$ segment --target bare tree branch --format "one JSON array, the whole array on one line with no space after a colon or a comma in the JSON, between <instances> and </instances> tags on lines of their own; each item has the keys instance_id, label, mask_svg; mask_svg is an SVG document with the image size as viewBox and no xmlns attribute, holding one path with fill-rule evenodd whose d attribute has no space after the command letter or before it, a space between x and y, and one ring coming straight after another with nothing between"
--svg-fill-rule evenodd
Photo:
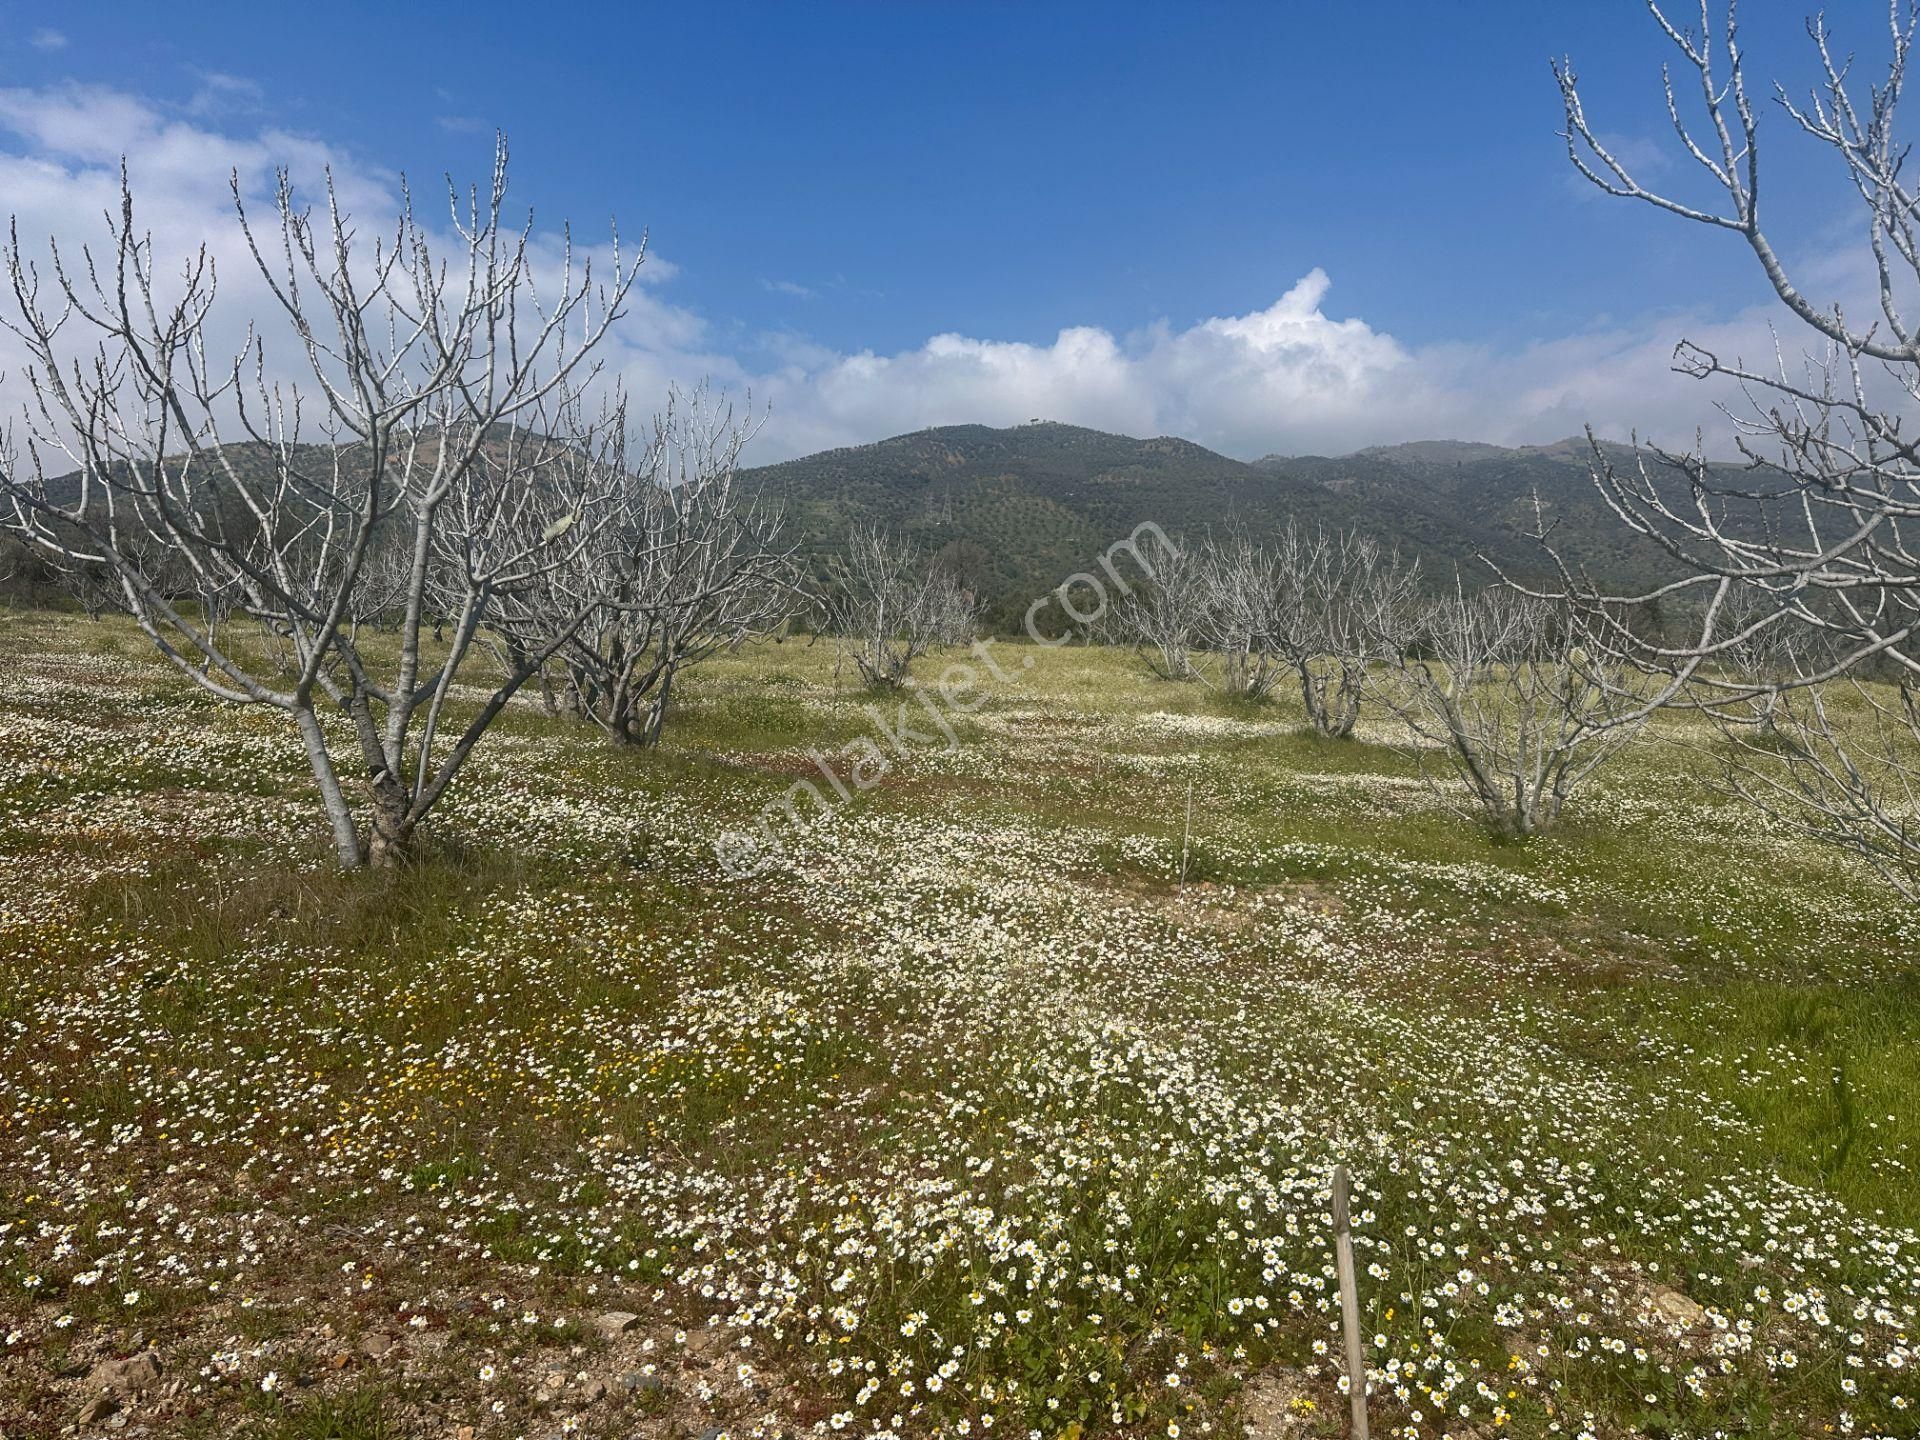
<instances>
[{"instance_id":1,"label":"bare tree branch","mask_svg":"<svg viewBox=\"0 0 1920 1440\"><path fill-rule=\"evenodd\" d=\"M843 554L835 559L833 580L825 600L830 626L867 684L893 690L906 684L913 663L933 645L962 643L971 636L979 605L947 570L921 557L909 542L876 526L853 531Z\"/></svg>"},{"instance_id":2,"label":"bare tree branch","mask_svg":"<svg viewBox=\"0 0 1920 1440\"><path fill-rule=\"evenodd\" d=\"M71 575L111 575L119 602L182 672L221 699L285 711L305 745L343 866L393 862L411 852L417 829L511 696L600 606L577 568L613 517L625 467L625 416L617 399L590 415L582 397L595 378L592 355L623 307L644 253L622 260L616 240L604 282L567 240L544 282L525 225L506 224L506 147L501 141L488 188L450 196L451 254L405 204L389 233L364 246L328 177L319 215L302 208L283 172L267 224L258 223L233 179L237 222L305 370L301 385L270 378L266 336L253 330L231 358L211 354L207 329L218 291L214 263L204 247L165 294L125 176L103 250L71 257L49 242L45 273L11 233L3 258L13 306L3 320L28 350L26 443L0 473L0 524ZM456 678L486 627L511 621L536 638L444 751L437 746ZM232 632L236 616L267 637L266 660ZM526 618L535 595L546 604L537 627Z\"/></svg>"},{"instance_id":3,"label":"bare tree branch","mask_svg":"<svg viewBox=\"0 0 1920 1440\"><path fill-rule=\"evenodd\" d=\"M1807 832L1864 856L1905 886L1912 883L1916 839L1908 689L1920 679L1920 546L1920 459L1908 423L1920 396L1920 323L1911 312L1920 283L1920 194L1910 185L1898 119L1920 8L1889 3L1890 51L1881 81L1861 89L1819 17L1807 26L1821 78L1804 100L1776 86L1774 103L1799 134L1829 151L1850 182L1877 296L1867 323L1808 300L1790 277L1762 224L1759 124L1747 88L1733 7L1716 34L1704 0L1697 31L1680 29L1650 6L1680 73L1698 83L1691 124L1669 78L1665 98L1682 150L1725 199L1706 210L1648 189L1601 143L1587 117L1571 65L1557 65L1570 157L1577 170L1609 194L1639 200L1693 223L1739 233L1786 311L1804 327L1810 353L1793 362L1777 336L1771 354L1750 361L1683 340L1674 367L1690 377L1730 381L1742 391L1746 409L1732 412L1739 462L1710 464L1699 441L1687 454L1637 447L1631 464L1592 441L1593 482L1622 525L1664 547L1684 575L1643 595L1610 595L1561 566L1560 592L1574 601L1589 644L1659 682L1640 686L1633 722L1658 705L1695 705L1718 717L1732 746L1734 787L1779 814L1795 811ZM1893 704L1864 687L1875 670L1896 679L1901 700ZM1650 606L1681 617L1682 632L1638 624Z\"/></svg>"}]
</instances>

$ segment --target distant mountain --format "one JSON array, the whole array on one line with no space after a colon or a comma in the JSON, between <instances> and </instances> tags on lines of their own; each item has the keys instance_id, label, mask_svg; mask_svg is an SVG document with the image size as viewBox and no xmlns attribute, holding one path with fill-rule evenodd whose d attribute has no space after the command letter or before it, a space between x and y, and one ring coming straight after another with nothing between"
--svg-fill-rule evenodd
<instances>
[{"instance_id":1,"label":"distant mountain","mask_svg":"<svg viewBox=\"0 0 1920 1440\"><path fill-rule=\"evenodd\" d=\"M1545 445L1506 447L1480 442L1437 440L1406 442L1397 445L1368 447L1354 453L1358 456L1380 458L1418 470L1437 470L1516 457L1549 461L1577 467L1584 475L1592 457L1591 445L1584 435L1572 435ZM1633 447L1603 440L1600 446L1617 463L1633 459Z\"/></svg>"},{"instance_id":2,"label":"distant mountain","mask_svg":"<svg viewBox=\"0 0 1920 1440\"><path fill-rule=\"evenodd\" d=\"M1003 429L974 425L940 427L743 471L739 487L783 506L817 579L855 525L877 523L904 532L952 568L985 599L989 624L1011 629L1030 603L1148 521L1179 538L1244 526L1256 534L1273 532L1288 519L1370 532L1421 564L1430 584L1447 584L1457 572L1484 577L1483 555L1517 578L1549 580L1549 563L1533 535L1544 517L1561 554L1611 589L1639 589L1675 573L1663 551L1626 531L1603 503L1588 477L1585 439L1515 449L1469 442L1427 441L1362 450L1343 457L1271 456L1246 464L1177 437L1140 439L1063 424L1039 422ZM0 542L0 593L39 593L50 580ZM251 517L216 486L208 504L231 535L245 534ZM241 445L227 459L243 473L262 472L270 461L260 447ZM339 459L316 446L299 458L319 469ZM69 493L78 481L70 476L50 483L55 494Z\"/></svg>"},{"instance_id":3,"label":"distant mountain","mask_svg":"<svg viewBox=\"0 0 1920 1440\"><path fill-rule=\"evenodd\" d=\"M1063 424L1033 423L1004 429L970 425L936 428L749 470L741 485L784 506L817 570L856 524L879 523L906 532L930 552L939 552L988 598L990 621L1012 625L1028 603L1147 520L1178 536L1243 525L1258 533L1276 528L1288 517L1371 532L1420 562L1433 580L1448 580L1457 570L1486 574L1480 554L1518 575L1544 579L1548 563L1534 538L1536 492L1560 550L1610 585L1635 586L1672 573L1663 551L1625 532L1594 490L1584 464L1585 440L1523 450L1448 440L1373 448L1342 457L1269 457L1247 464L1178 438L1137 439Z\"/></svg>"},{"instance_id":4,"label":"distant mountain","mask_svg":"<svg viewBox=\"0 0 1920 1440\"><path fill-rule=\"evenodd\" d=\"M1411 467L1449 466L1497 458L1515 453L1507 448L1486 443L1450 440L1430 440L1403 443L1398 445L1367 447L1355 453L1359 456L1384 459Z\"/></svg>"}]
</instances>

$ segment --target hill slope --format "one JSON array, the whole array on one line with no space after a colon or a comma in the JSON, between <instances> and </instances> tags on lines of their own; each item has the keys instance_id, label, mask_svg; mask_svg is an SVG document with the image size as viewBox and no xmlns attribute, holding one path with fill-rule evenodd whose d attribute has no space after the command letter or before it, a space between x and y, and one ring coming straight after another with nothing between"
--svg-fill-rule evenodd
<instances>
[{"instance_id":1,"label":"hill slope","mask_svg":"<svg viewBox=\"0 0 1920 1440\"><path fill-rule=\"evenodd\" d=\"M1584 442L1515 449L1466 442L1434 441L1364 450L1342 457L1269 457L1246 464L1175 437L1140 439L1057 423L1033 423L1005 429L974 425L935 428L744 471L740 487L783 506L818 577L854 525L878 523L903 532L953 567L986 600L988 623L1010 628L1030 603L1148 521L1179 538L1244 525L1256 534L1271 533L1289 518L1368 532L1420 562L1431 583L1445 583L1458 571L1484 575L1482 555L1517 577L1546 579L1548 562L1534 538L1536 494L1562 553L1611 588L1638 588L1672 573L1663 551L1627 533L1601 501L1586 473ZM39 596L47 579L34 564L19 566L12 543L0 544L0 591ZM252 523L243 510L214 500L232 534L245 533ZM250 446L239 446L234 461L244 471L266 463ZM51 485L60 494L78 481L66 476Z\"/></svg>"},{"instance_id":2,"label":"hill slope","mask_svg":"<svg viewBox=\"0 0 1920 1440\"><path fill-rule=\"evenodd\" d=\"M940 552L988 598L990 620L1010 624L1027 603L1148 520L1177 537L1243 524L1258 533L1278 527L1287 517L1368 531L1420 561L1431 577L1479 567L1479 554L1522 575L1544 575L1532 498L1537 490L1559 543L1573 559L1613 583L1635 584L1665 573L1660 551L1621 532L1568 445L1519 450L1449 441L1367 450L1344 457L1269 457L1249 465L1176 438L1137 439L1062 424L1036 423L1003 429L972 425L935 428L750 470L742 476L745 488L784 505L817 566L855 524L880 523L906 532L930 551Z\"/></svg>"}]
</instances>

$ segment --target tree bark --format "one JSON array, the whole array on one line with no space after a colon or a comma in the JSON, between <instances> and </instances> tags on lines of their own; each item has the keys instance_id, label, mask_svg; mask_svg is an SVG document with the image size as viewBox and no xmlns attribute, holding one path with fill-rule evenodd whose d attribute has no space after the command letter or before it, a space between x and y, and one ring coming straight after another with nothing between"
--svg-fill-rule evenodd
<instances>
[{"instance_id":1,"label":"tree bark","mask_svg":"<svg viewBox=\"0 0 1920 1440\"><path fill-rule=\"evenodd\" d=\"M353 817L340 784L317 717L310 708L299 708L294 714L333 834L337 858L343 869L357 869L366 863Z\"/></svg>"},{"instance_id":2,"label":"tree bark","mask_svg":"<svg viewBox=\"0 0 1920 1440\"><path fill-rule=\"evenodd\" d=\"M389 771L382 770L369 780L372 822L368 848L368 861L376 869L399 868L415 857L415 824L409 815L409 801L405 790Z\"/></svg>"}]
</instances>

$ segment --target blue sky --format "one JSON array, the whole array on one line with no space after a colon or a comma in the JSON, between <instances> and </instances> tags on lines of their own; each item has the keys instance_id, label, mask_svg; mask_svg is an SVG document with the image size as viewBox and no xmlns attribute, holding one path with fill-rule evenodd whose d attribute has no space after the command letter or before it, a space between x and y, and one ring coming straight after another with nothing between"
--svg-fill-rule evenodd
<instances>
[{"instance_id":1,"label":"blue sky","mask_svg":"<svg viewBox=\"0 0 1920 1440\"><path fill-rule=\"evenodd\" d=\"M1573 53L1595 121L1665 182L1683 185L1658 98L1661 40L1638 6L1621 4L659 6L276 6L204 4L0 8L1 151L79 176L103 155L35 129L35 106L119 103L152 117L148 129L258 147L296 136L371 177L481 175L496 127L512 137L516 194L547 220L650 229L665 273L649 291L656 333L635 378L653 384L689 364L773 400L769 454L954 419L1010 420L1015 409L1128 429L1179 428L1236 453L1339 447L1428 433L1545 441L1590 419L1670 430L1706 408L1697 388L1677 401L1648 361L1697 326L1751 326L1766 292L1738 242L1584 190L1566 166L1549 56ZM1261 315L1291 291L1331 371L1243 396L1227 413L1199 397L1159 394L1199 362L1170 346L1209 321ZM1771 117L1775 238L1818 276L1841 263L1843 198L1830 171ZM1743 16L1751 74L1811 81L1800 8L1771 3ZM1864 1L1829 7L1831 25L1868 58L1885 52L1885 10ZM1059 347L1061 331L1108 336L1113 349ZM926 347L945 334L988 348L935 355ZM1555 392L1499 401L1547 373ZM1208 363L1235 368L1208 331Z\"/></svg>"}]
</instances>

